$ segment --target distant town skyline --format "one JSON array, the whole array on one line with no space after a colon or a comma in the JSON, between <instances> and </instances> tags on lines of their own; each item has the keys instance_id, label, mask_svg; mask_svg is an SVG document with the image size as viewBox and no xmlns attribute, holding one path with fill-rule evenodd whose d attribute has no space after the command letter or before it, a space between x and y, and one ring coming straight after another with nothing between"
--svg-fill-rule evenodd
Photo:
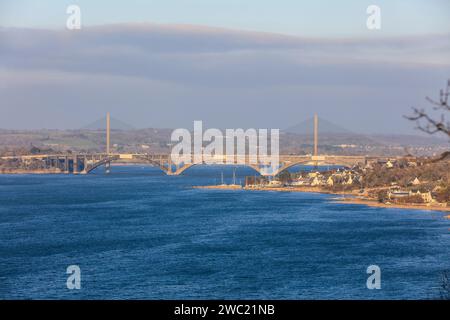
<instances>
[{"instance_id":1,"label":"distant town skyline","mask_svg":"<svg viewBox=\"0 0 450 320\"><path fill-rule=\"evenodd\" d=\"M412 106L427 107L426 96L436 97L450 76L450 23L447 19L450 7L448 1L377 1L382 11L382 26L380 30L368 30L365 24L368 1L349 1L343 4L331 1L316 3L286 1L282 4L269 1L214 1L195 0L187 1L133 1L125 3L91 2L86 1L36 2L19 0L2 2L0 6L0 112L0 129L80 128L102 117L109 111L113 117L138 128L190 128L194 120L201 120L210 127L249 128L289 128L316 114L353 132L419 134L412 123L403 118ZM66 15L65 8L72 3L81 7L82 30L65 30Z\"/></svg>"}]
</instances>

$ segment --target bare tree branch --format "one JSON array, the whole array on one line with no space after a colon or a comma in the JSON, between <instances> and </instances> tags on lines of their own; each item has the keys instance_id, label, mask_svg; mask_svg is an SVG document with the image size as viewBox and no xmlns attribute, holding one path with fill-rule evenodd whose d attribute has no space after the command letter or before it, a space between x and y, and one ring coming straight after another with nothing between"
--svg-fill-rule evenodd
<instances>
[{"instance_id":1,"label":"bare tree branch","mask_svg":"<svg viewBox=\"0 0 450 320\"><path fill-rule=\"evenodd\" d=\"M447 152L442 153L439 157L431 160L430 162L433 163L438 162L445 159L450 157L450 151L445 151Z\"/></svg>"},{"instance_id":2,"label":"bare tree branch","mask_svg":"<svg viewBox=\"0 0 450 320\"><path fill-rule=\"evenodd\" d=\"M413 107L413 114L410 116L405 116L405 118L412 121L416 121L417 129L429 134L434 134L440 131L450 137L450 122L445 120L445 115L441 113L441 116L439 120L432 118L424 109L420 109ZM448 102L450 91L450 80L448 80L445 90L440 90L439 101L434 100L426 96L426 100L430 103L434 105L433 109L436 110L450 111L450 106Z\"/></svg>"}]
</instances>

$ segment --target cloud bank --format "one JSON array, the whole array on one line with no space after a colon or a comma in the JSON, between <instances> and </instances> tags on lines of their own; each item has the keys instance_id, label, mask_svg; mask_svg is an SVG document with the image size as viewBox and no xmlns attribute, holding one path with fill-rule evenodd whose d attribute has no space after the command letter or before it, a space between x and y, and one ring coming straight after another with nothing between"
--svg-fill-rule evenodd
<instances>
[{"instance_id":1,"label":"cloud bank","mask_svg":"<svg viewBox=\"0 0 450 320\"><path fill-rule=\"evenodd\" d=\"M315 112L353 131L372 132L410 132L411 125L400 118L411 106L424 104L424 95L435 95L450 75L450 38L447 34L386 39L381 37L350 39L319 39L183 25L126 24L91 27L77 31L0 28L0 93L2 97L0 128L75 128L102 116L108 110L115 116L138 127L190 127L193 120L202 120L211 127L258 127L285 128L311 116Z\"/></svg>"}]
</instances>

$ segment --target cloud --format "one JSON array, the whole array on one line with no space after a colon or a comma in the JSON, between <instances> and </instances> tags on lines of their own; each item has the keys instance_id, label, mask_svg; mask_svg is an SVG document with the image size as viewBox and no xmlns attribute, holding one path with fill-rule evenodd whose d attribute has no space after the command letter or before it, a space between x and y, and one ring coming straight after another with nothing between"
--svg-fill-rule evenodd
<instances>
[{"instance_id":1,"label":"cloud","mask_svg":"<svg viewBox=\"0 0 450 320\"><path fill-rule=\"evenodd\" d=\"M192 110L191 115L204 116L214 124L222 125L221 118L231 122L233 118L222 115L224 109L240 112L242 116L236 121L242 125L246 122L268 124L272 121L281 126L283 119L279 114L272 115L274 106L287 114L295 110L297 103L307 103L309 107L329 113L330 117L341 117L335 108L344 112L352 112L358 122L358 108L367 108L365 115L371 112L370 108L392 112L392 108L380 104L397 104L403 100L407 104L433 88L437 90L450 73L450 50L449 35L437 35L395 38L324 39L304 38L274 34L180 25L127 24L90 27L77 31L0 28L0 93L9 99L2 109L35 110L55 116L71 115L71 121L81 121L81 117L72 114L76 101L86 103L91 101L109 106L90 106L93 114L104 112L105 108L119 108L115 101L129 101L124 116L134 116L138 119L126 119L132 123L139 122L139 113L150 113L155 110L142 107L149 98L159 104L159 123L151 122L148 126L180 126L190 113L182 111L186 108ZM62 95L75 89L79 94L71 97L76 100L65 110ZM66 119L55 119L55 122L76 126ZM182 115L178 118L164 108L175 110ZM30 100L20 94L25 90L30 93ZM14 123L0 120L0 125Z\"/></svg>"}]
</instances>

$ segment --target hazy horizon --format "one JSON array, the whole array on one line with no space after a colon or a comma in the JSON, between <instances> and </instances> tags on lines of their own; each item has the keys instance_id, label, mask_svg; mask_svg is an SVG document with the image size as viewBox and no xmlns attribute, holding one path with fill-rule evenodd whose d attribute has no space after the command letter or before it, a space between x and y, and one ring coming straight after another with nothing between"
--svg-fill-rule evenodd
<instances>
[{"instance_id":1,"label":"hazy horizon","mask_svg":"<svg viewBox=\"0 0 450 320\"><path fill-rule=\"evenodd\" d=\"M338 132L331 131L324 127L320 120L324 120L328 123L330 123L327 119L319 118L319 138L323 136L327 137L337 134L347 136L356 136L358 135L370 137L401 137L401 136L421 139L426 138L432 140L436 143L441 143L446 146L449 141L447 137L438 133L433 134L431 135L419 130L407 133L385 132L361 132L348 130L339 126L339 124L331 123L332 124L346 131ZM106 117L75 128L36 128L32 129L28 128L0 128L0 131L37 132L42 131L92 131L99 131L106 130ZM172 127L135 127L111 116L111 131L123 131L156 130L173 130L178 128ZM312 122L309 126L306 122L309 120L313 121L313 118L307 118L296 125L304 124L303 132L295 132L291 130L293 126L280 128L280 134L287 134L301 136L313 136ZM239 129L237 128L229 128L221 127L217 129L224 131L227 129ZM186 129L193 131L193 122L191 126L187 125ZM203 128L203 132L211 127L207 125ZM105 125L100 126L100 121L105 121ZM115 121L119 123L115 126ZM98 127L94 127L93 125L99 125ZM257 129L265 129L263 128L254 128ZM245 130L249 128L241 128Z\"/></svg>"}]
</instances>

